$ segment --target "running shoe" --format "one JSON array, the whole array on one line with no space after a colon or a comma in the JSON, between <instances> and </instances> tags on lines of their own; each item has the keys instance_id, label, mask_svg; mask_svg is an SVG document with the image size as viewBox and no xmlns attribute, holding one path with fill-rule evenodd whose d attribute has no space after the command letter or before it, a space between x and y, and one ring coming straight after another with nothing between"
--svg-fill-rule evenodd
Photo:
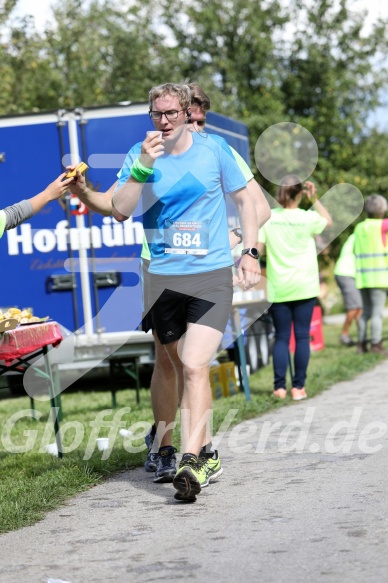
<instances>
[{"instance_id":1,"label":"running shoe","mask_svg":"<svg viewBox=\"0 0 388 583\"><path fill-rule=\"evenodd\" d=\"M180 463L179 468L174 478L173 483L174 486L177 491L174 496L175 499L182 502L196 502L196 496L201 492L200 471L198 464L198 458L192 454L184 454Z\"/></svg>"},{"instance_id":2,"label":"running shoe","mask_svg":"<svg viewBox=\"0 0 388 583\"><path fill-rule=\"evenodd\" d=\"M156 465L156 469L154 478L153 482L159 482L163 483L168 482L172 482L176 473L176 459L175 454L177 450L171 446L166 446L161 448L160 447Z\"/></svg>"},{"instance_id":3,"label":"running shoe","mask_svg":"<svg viewBox=\"0 0 388 583\"><path fill-rule=\"evenodd\" d=\"M147 446L148 450L147 457L144 465L146 472L156 472L157 461L159 457L159 453L151 451L154 443L155 435L150 432L145 436L145 442Z\"/></svg>"},{"instance_id":4,"label":"running shoe","mask_svg":"<svg viewBox=\"0 0 388 583\"><path fill-rule=\"evenodd\" d=\"M207 487L210 482L214 480L222 474L223 470L220 459L219 454L217 449L215 451L202 457L200 453L200 455L198 464L200 469L199 474L199 479L201 488Z\"/></svg>"}]
</instances>

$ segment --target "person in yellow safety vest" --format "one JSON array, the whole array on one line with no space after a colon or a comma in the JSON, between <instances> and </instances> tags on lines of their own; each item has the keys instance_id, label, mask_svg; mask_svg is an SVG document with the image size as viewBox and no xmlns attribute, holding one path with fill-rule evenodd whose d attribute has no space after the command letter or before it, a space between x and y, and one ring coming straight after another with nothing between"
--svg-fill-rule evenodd
<instances>
[{"instance_id":1,"label":"person in yellow safety vest","mask_svg":"<svg viewBox=\"0 0 388 583\"><path fill-rule=\"evenodd\" d=\"M381 195L373 194L367 197L365 204L365 209L368 218L356 226L354 232L355 236L354 249L356 260L356 287L360 289L363 303L363 312L359 321L358 353L367 352L367 329L368 321L371 320L371 352L387 354L382 345L382 324L383 312L387 297L388 283L388 251L387 242L388 220L384 215L388 208L387 200Z\"/></svg>"}]
</instances>

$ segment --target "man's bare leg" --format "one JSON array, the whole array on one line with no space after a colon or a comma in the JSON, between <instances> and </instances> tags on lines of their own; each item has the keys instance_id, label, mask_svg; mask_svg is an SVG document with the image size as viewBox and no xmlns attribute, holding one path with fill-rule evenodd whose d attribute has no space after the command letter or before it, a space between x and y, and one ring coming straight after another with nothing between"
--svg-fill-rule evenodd
<instances>
[{"instance_id":1,"label":"man's bare leg","mask_svg":"<svg viewBox=\"0 0 388 583\"><path fill-rule=\"evenodd\" d=\"M209 379L210 364L221 341L222 333L207 326L196 324L189 324L186 334L176 343L165 346L177 370L181 368L183 372L184 386L181 409L182 459L178 470L174 478L173 483L177 491L174 496L176 500L184 502L194 502L202 487L209 484L209 479L204 470L208 462L202 464L198 458L203 443L210 442L210 427L212 408L212 398ZM217 454L214 460L213 474L216 478L223 471Z\"/></svg>"},{"instance_id":2,"label":"man's bare leg","mask_svg":"<svg viewBox=\"0 0 388 583\"><path fill-rule=\"evenodd\" d=\"M210 426L212 407L212 398L209 379L210 365L221 341L222 333L212 328L197 324L189 324L188 329L184 336L177 342L166 345L166 349L179 375L183 375L184 385L181 408L182 451L198 455L203 445L210 442Z\"/></svg>"}]
</instances>

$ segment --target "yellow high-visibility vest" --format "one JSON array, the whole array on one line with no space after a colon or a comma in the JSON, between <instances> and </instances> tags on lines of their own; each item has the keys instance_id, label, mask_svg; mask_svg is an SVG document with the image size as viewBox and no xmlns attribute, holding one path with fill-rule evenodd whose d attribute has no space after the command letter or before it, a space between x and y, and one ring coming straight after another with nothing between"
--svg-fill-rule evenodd
<instances>
[{"instance_id":1,"label":"yellow high-visibility vest","mask_svg":"<svg viewBox=\"0 0 388 583\"><path fill-rule=\"evenodd\" d=\"M355 237L354 250L356 258L356 285L358 289L367 288L388 288L388 247L384 246L382 238L382 223L383 219L367 219L357 225L354 231Z\"/></svg>"}]
</instances>

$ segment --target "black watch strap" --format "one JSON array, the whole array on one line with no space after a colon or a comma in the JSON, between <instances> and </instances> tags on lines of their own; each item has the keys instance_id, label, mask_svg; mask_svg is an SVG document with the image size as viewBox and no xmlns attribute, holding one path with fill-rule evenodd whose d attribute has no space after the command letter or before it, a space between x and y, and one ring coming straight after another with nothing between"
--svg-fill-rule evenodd
<instances>
[{"instance_id":1,"label":"black watch strap","mask_svg":"<svg viewBox=\"0 0 388 583\"><path fill-rule=\"evenodd\" d=\"M241 253L242 256L246 254L249 255L255 259L259 259L259 252L257 248L253 247L249 248L247 248L242 250Z\"/></svg>"}]
</instances>

